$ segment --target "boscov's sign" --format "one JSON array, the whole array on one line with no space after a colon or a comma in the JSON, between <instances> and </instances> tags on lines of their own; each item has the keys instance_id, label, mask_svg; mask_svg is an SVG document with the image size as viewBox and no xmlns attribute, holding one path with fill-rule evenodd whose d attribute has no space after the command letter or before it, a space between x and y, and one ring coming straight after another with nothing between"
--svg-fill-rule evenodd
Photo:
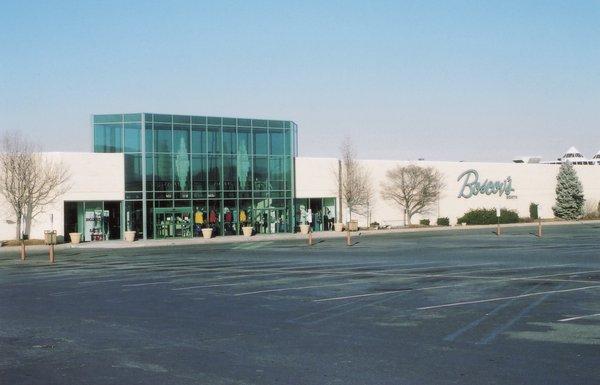
<instances>
[{"instance_id":1,"label":"boscov's sign","mask_svg":"<svg viewBox=\"0 0 600 385\"><path fill-rule=\"evenodd\" d=\"M504 195L508 198L514 190L512 186L512 179L509 175L504 181L491 181L487 179L481 183L479 180L479 173L473 169L469 169L461 174L457 179L458 182L462 182L462 184L459 191L458 198L470 198L477 195L482 194L488 195L497 194L500 196Z\"/></svg>"}]
</instances>

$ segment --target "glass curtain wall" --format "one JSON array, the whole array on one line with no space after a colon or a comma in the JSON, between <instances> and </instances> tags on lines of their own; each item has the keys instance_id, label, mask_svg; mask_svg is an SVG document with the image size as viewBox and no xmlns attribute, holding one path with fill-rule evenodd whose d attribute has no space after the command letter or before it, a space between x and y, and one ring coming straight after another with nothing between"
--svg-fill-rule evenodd
<instances>
[{"instance_id":1,"label":"glass curtain wall","mask_svg":"<svg viewBox=\"0 0 600 385\"><path fill-rule=\"evenodd\" d=\"M128 114L124 115L94 115L94 147L96 152L125 152L126 197L124 219L130 227L149 238L165 236L163 214L170 210L174 212L192 212L193 231L180 233L199 236L201 227L211 227L216 235L240 235L242 226L251 226L258 233L292 232L294 225L293 194L293 158L296 154L296 125L289 121L152 114ZM162 224L155 223L160 216ZM154 211L162 213L157 218Z\"/></svg>"}]
</instances>

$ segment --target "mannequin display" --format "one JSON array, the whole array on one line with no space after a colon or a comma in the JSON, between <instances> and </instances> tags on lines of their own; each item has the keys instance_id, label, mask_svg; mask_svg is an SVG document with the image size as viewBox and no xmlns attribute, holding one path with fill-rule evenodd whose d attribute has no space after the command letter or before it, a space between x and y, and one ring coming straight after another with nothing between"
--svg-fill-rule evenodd
<instances>
[{"instance_id":1,"label":"mannequin display","mask_svg":"<svg viewBox=\"0 0 600 385\"><path fill-rule=\"evenodd\" d=\"M194 217L195 227L194 225L195 234L197 237L201 235L201 229L204 223L204 212L200 211L198 207L196 207Z\"/></svg>"}]
</instances>

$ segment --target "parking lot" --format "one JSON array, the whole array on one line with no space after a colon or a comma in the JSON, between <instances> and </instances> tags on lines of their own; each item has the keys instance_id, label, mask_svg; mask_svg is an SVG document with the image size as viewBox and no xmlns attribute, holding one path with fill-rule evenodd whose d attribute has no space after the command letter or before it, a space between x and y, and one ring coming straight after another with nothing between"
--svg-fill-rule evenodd
<instances>
[{"instance_id":1,"label":"parking lot","mask_svg":"<svg viewBox=\"0 0 600 385\"><path fill-rule=\"evenodd\" d=\"M28 261L18 262L18 250L0 253L0 384L513 384L598 384L600 367L600 226L593 224L547 227L543 238L535 237L532 228L509 228L498 238L491 229L354 237L354 246L348 247L343 239L316 239L313 247L300 240L130 249L67 249L57 252L57 265L49 266L42 251L33 252Z\"/></svg>"}]
</instances>

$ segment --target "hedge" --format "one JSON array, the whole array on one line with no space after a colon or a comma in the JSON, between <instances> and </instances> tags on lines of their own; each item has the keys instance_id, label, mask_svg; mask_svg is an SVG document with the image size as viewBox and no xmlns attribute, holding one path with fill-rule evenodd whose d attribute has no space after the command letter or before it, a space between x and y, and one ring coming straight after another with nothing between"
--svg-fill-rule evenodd
<instances>
[{"instance_id":1,"label":"hedge","mask_svg":"<svg viewBox=\"0 0 600 385\"><path fill-rule=\"evenodd\" d=\"M428 219L421 219L420 221L420 225L429 226L430 224L430 220Z\"/></svg>"},{"instance_id":2,"label":"hedge","mask_svg":"<svg viewBox=\"0 0 600 385\"><path fill-rule=\"evenodd\" d=\"M437 218L437 222L436 222L438 226L449 226L450 224L449 218L447 217L443 217L441 218Z\"/></svg>"},{"instance_id":3,"label":"hedge","mask_svg":"<svg viewBox=\"0 0 600 385\"><path fill-rule=\"evenodd\" d=\"M467 212L462 217L458 219L458 223L465 223L469 225L492 224L498 223L498 219L496 215L496 209L489 209L482 208L478 209L474 209ZM517 212L510 210L504 209L500 209L500 215L499 222L503 224L508 223L519 223L519 218Z\"/></svg>"}]
</instances>

